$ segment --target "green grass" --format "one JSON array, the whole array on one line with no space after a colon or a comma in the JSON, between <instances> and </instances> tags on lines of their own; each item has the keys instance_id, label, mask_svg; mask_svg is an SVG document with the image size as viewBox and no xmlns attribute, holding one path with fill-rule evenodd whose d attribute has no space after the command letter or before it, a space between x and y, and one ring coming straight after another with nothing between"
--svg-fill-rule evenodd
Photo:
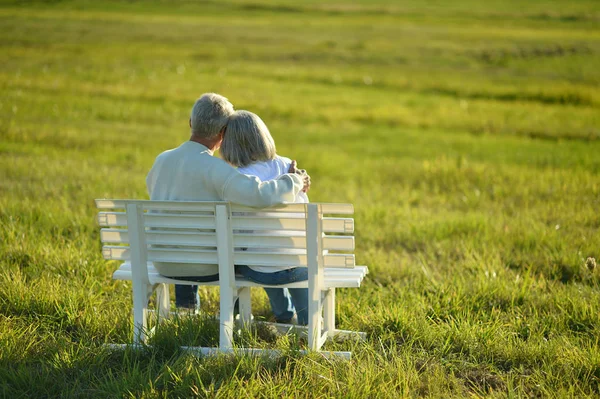
<instances>
[{"instance_id":1,"label":"green grass","mask_svg":"<svg viewBox=\"0 0 600 399\"><path fill-rule=\"evenodd\" d=\"M278 0L103 2L1 0L0 11L0 394L4 397L287 397L596 397L600 395L600 272L584 267L587 257L600 258L600 7L597 1L432 1L286 2ZM332 362L316 356L298 356L295 351L305 344L293 337L275 337L249 330L237 338L238 344L282 349L285 355L278 359L235 357L197 358L178 351L178 345L215 345L219 335L211 318L173 320L156 333L154 348L144 352L110 352L102 344L131 342L130 285L110 279L117 264L102 260L93 198L146 198L144 178L157 154L188 139L187 117L194 99L208 90L225 94L237 108L258 112L270 128L281 154L294 158L312 174L311 201L354 203L356 211L357 261L372 271L361 288L339 291L336 320L341 328L369 332L367 343L329 343L325 349L353 350L351 362ZM208 316L218 310L218 291L202 289L202 305ZM264 293L254 290L255 315L271 316Z\"/></svg>"}]
</instances>

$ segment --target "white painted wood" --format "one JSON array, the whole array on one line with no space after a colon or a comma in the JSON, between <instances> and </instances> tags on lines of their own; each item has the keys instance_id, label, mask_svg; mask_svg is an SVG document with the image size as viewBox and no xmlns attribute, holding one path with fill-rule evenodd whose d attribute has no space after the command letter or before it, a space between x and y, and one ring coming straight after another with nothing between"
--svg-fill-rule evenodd
<instances>
[{"instance_id":1,"label":"white painted wood","mask_svg":"<svg viewBox=\"0 0 600 399\"><path fill-rule=\"evenodd\" d=\"M239 312L241 321L244 324L249 324L252 320L251 294L251 287L243 287L238 289Z\"/></svg>"},{"instance_id":2,"label":"white painted wood","mask_svg":"<svg viewBox=\"0 0 600 399\"><path fill-rule=\"evenodd\" d=\"M330 278L326 276L325 277L323 288L326 289L334 287L337 288L359 288L361 284L359 277ZM246 280L236 280L236 287L255 287L288 288L308 288L308 282L296 282L288 284L278 285L265 285ZM174 278L165 277L157 273L150 275L150 280L152 284L158 284L162 283L184 285L198 285L199 283L191 282L187 280L178 280ZM118 270L113 273L113 279L131 281L131 273ZM200 283L201 285L212 286L218 286L219 282L208 282L204 283Z\"/></svg>"},{"instance_id":3,"label":"white painted wood","mask_svg":"<svg viewBox=\"0 0 600 399\"><path fill-rule=\"evenodd\" d=\"M325 293L324 306L323 304L324 310L324 328L331 337L335 328L335 288L329 288Z\"/></svg>"},{"instance_id":4,"label":"white painted wood","mask_svg":"<svg viewBox=\"0 0 600 399\"><path fill-rule=\"evenodd\" d=\"M214 211L215 204L229 204L225 202L213 201L159 201L137 200L105 199L95 199L97 209L125 209L127 204L141 204L145 210L167 208L171 210L199 210ZM354 214L354 209L352 204L314 203L321 206L323 214ZM297 204L282 204L273 206L268 208L268 212L306 212L305 204ZM232 212L256 212L261 210L236 204L232 204L231 207Z\"/></svg>"},{"instance_id":5,"label":"white painted wood","mask_svg":"<svg viewBox=\"0 0 600 399\"><path fill-rule=\"evenodd\" d=\"M285 351L267 349L249 348L223 348L201 347L181 346L180 350L185 351L196 356L216 356L223 355L246 356L257 356L275 358L284 355ZM129 349L136 350L145 350L151 347L137 344L109 344L111 343L103 345L112 350L125 350ZM347 351L322 351L318 354L326 358L338 358L350 361L352 353ZM308 351L300 350L299 353L304 355L308 354Z\"/></svg>"},{"instance_id":6,"label":"white painted wood","mask_svg":"<svg viewBox=\"0 0 600 399\"><path fill-rule=\"evenodd\" d=\"M162 262L166 262L198 264L209 264L214 265L218 263L218 251L214 249L213 250L207 249L171 248L158 248L154 247L147 250L147 256L148 260L154 262L158 261ZM131 248L122 246L103 246L103 254L105 259L118 260L129 260L131 256Z\"/></svg>"},{"instance_id":7,"label":"white painted wood","mask_svg":"<svg viewBox=\"0 0 600 399\"><path fill-rule=\"evenodd\" d=\"M125 209L128 204L141 205L146 210L155 210L168 209L171 211L192 211L196 212L200 211L207 212L214 212L214 208L216 204L227 204L227 202L217 201L160 201L138 200L103 199L95 199L97 209Z\"/></svg>"},{"instance_id":8,"label":"white painted wood","mask_svg":"<svg viewBox=\"0 0 600 399\"><path fill-rule=\"evenodd\" d=\"M233 343L234 315L234 303L236 290L234 272L232 237L232 231L229 218L229 211L227 205L217 205L215 214L218 251L219 279L220 295L220 343L219 347L222 349L228 349L232 347Z\"/></svg>"},{"instance_id":9,"label":"white painted wood","mask_svg":"<svg viewBox=\"0 0 600 399\"><path fill-rule=\"evenodd\" d=\"M234 234L234 247L253 248L259 249L263 248L288 249L306 249L305 233L291 231L286 237L282 231L262 233L258 232ZM146 232L146 240L149 245L205 246L216 247L216 234L211 232L176 231L162 230L151 230ZM323 250L354 251L354 236L329 236L325 235L323 239ZM126 244L130 241L126 229L110 228L102 228L100 235L102 243Z\"/></svg>"},{"instance_id":10,"label":"white painted wood","mask_svg":"<svg viewBox=\"0 0 600 399\"><path fill-rule=\"evenodd\" d=\"M308 264L308 255L304 254L293 254L258 252L243 251L234 253L234 258L235 264L239 264L251 266L281 266L306 267ZM354 266L354 254L328 254L323 257L323 266L328 267L349 268Z\"/></svg>"},{"instance_id":11,"label":"white painted wood","mask_svg":"<svg viewBox=\"0 0 600 399\"><path fill-rule=\"evenodd\" d=\"M207 214L186 214L150 213L146 215L146 227L159 228L200 229L206 230L215 229L214 220L214 216ZM234 219L231 223L233 229L238 230L268 231L277 230L302 231L305 229L304 217L299 217L289 218L280 218L276 216L255 217L249 216L240 216ZM353 233L354 229L354 221L350 218L323 218L323 224L322 231L326 233ZM127 226L127 220L125 212L112 212L99 212L98 217L99 226L108 227Z\"/></svg>"},{"instance_id":12,"label":"white painted wood","mask_svg":"<svg viewBox=\"0 0 600 399\"><path fill-rule=\"evenodd\" d=\"M281 218L276 216L254 217L250 216L240 216L233 219L232 228L239 230L251 230L255 231L270 230L279 230L302 231L305 229L305 219L300 215L296 217ZM353 219L347 218L323 218L323 226L322 231L326 233L352 233L354 229Z\"/></svg>"},{"instance_id":13,"label":"white painted wood","mask_svg":"<svg viewBox=\"0 0 600 399\"><path fill-rule=\"evenodd\" d=\"M308 326L304 326L291 324L276 323L261 321L255 321L252 323L259 324L263 324L271 326L275 328L279 332L283 334L290 333L292 332L306 336L308 335ZM328 338L332 338L336 337L344 339L351 339L366 340L367 336L365 332L358 332L347 330L334 329L331 333L327 333Z\"/></svg>"},{"instance_id":14,"label":"white painted wood","mask_svg":"<svg viewBox=\"0 0 600 399\"><path fill-rule=\"evenodd\" d=\"M220 348L192 347L181 347L182 350L195 354L205 356L215 356L221 354L231 354L237 356L256 356L276 358L285 353L284 351L270 349L248 348L232 348L224 350ZM345 351L323 351L318 354L327 358L341 358L345 360L351 360L351 352ZM305 355L309 352L305 350L300 350L299 353Z\"/></svg>"},{"instance_id":15,"label":"white painted wood","mask_svg":"<svg viewBox=\"0 0 600 399\"><path fill-rule=\"evenodd\" d=\"M366 266L360 266L355 269L337 269L325 268L323 272L324 276L324 281L323 288L327 289L331 287L344 288L360 287L360 284L367 272ZM148 268L149 279L151 284L157 284L162 283L186 285L195 285L199 283L181 280L160 275L150 262ZM118 270L113 273L113 278L119 280L127 280L131 281L132 277L131 272L131 267L129 262L124 262ZM263 285L239 278L236 281L236 287L268 287L267 285ZM308 288L308 281L302 281L293 283L275 286L271 287L294 288ZM219 282L208 282L201 285L208 285L217 286ZM339 275L339 270L343 271L347 270L347 274Z\"/></svg>"},{"instance_id":16,"label":"white painted wood","mask_svg":"<svg viewBox=\"0 0 600 399\"><path fill-rule=\"evenodd\" d=\"M183 231L164 231L150 230L146 232L146 240L148 245L166 245L189 246L201 246L216 247L216 233ZM126 230L122 229L106 228L101 230L101 242L105 243L124 244L129 243L129 238Z\"/></svg>"},{"instance_id":17,"label":"white painted wood","mask_svg":"<svg viewBox=\"0 0 600 399\"><path fill-rule=\"evenodd\" d=\"M257 231L258 232L246 233L234 233L234 247L238 248L259 249L305 249L305 234L302 232L288 232L289 236L283 236L286 232L278 231L262 233Z\"/></svg>"},{"instance_id":18,"label":"white painted wood","mask_svg":"<svg viewBox=\"0 0 600 399\"><path fill-rule=\"evenodd\" d=\"M304 329L309 337L309 350L319 350L326 338L353 334L364 338L364 334L335 330L335 287L359 287L368 270L365 266L356 266L353 254L334 253L329 251L353 251L355 247L354 237L346 235L354 231L354 219L343 217L324 217L324 214L349 215L353 213L353 206L344 204L289 204L266 209L254 209L221 202L198 202L119 200L97 200L99 224L105 227L101 231L103 254L107 259L119 259L125 261L114 274L113 278L133 281L134 319L134 343L142 343L148 337L147 322L147 304L153 288L157 290L157 312L159 320L169 316L168 284L181 284L194 285L199 283L179 280L159 275L151 261L209 264L219 264L221 281L199 284L221 286L220 347L226 352L233 351L233 304L237 295L240 299L240 319L244 322L251 319L250 287L265 287L234 276L233 264L304 267L309 267L309 281L281 285L276 287L309 288L309 326ZM231 214L230 209L244 214ZM328 293L321 299L321 292Z\"/></svg>"},{"instance_id":19,"label":"white painted wood","mask_svg":"<svg viewBox=\"0 0 600 399\"><path fill-rule=\"evenodd\" d=\"M318 349L316 350L320 350L320 349L324 343L328 340L328 333L329 332L325 331L320 334L318 341Z\"/></svg>"},{"instance_id":20,"label":"white painted wood","mask_svg":"<svg viewBox=\"0 0 600 399\"><path fill-rule=\"evenodd\" d=\"M317 203L312 203L320 206L324 214L354 214L354 209L352 204ZM281 205L275 205L268 208L268 212L291 212L306 213L306 204L283 204ZM231 212L249 212L266 211L264 210L258 210L255 208L247 207L235 204L232 204Z\"/></svg>"},{"instance_id":21,"label":"white painted wood","mask_svg":"<svg viewBox=\"0 0 600 399\"><path fill-rule=\"evenodd\" d=\"M368 268L365 266L357 266L352 269L328 268L324 268L323 273L325 277L330 276L336 278L346 276L354 277L358 275L366 276L368 273ZM127 272L131 274L131 261L124 261L120 266L118 270ZM158 273L152 262L147 262L147 269L150 276L153 273ZM243 281L242 276L237 278ZM195 283L190 283L193 285Z\"/></svg>"},{"instance_id":22,"label":"white painted wood","mask_svg":"<svg viewBox=\"0 0 600 399\"><path fill-rule=\"evenodd\" d=\"M331 335L331 338L353 339L357 339L363 341L367 340L367 334L364 332L360 332L347 330L343 330L335 329Z\"/></svg>"},{"instance_id":23,"label":"white painted wood","mask_svg":"<svg viewBox=\"0 0 600 399\"><path fill-rule=\"evenodd\" d=\"M321 233L354 233L354 220L351 218L339 218L325 217L321 216Z\"/></svg>"},{"instance_id":24,"label":"white painted wood","mask_svg":"<svg viewBox=\"0 0 600 399\"><path fill-rule=\"evenodd\" d=\"M145 226L151 228L196 229L215 230L214 216L206 214L187 214L147 213ZM127 225L127 219L125 213L121 212L100 212L98 215L98 221L101 226L114 227Z\"/></svg>"},{"instance_id":25,"label":"white painted wood","mask_svg":"<svg viewBox=\"0 0 600 399\"><path fill-rule=\"evenodd\" d=\"M156 285L155 284L156 298L156 309L158 310L157 314L158 318L158 322L162 322L170 317L170 300L169 285L165 283L161 283Z\"/></svg>"},{"instance_id":26,"label":"white painted wood","mask_svg":"<svg viewBox=\"0 0 600 399\"><path fill-rule=\"evenodd\" d=\"M318 205L314 204L308 204L307 209L306 230L308 274L308 279L309 299L308 297L309 318L308 345L311 350L316 351L320 350L320 344L319 340L321 332L321 297L322 275L320 262L322 254L320 250L321 226L320 214Z\"/></svg>"},{"instance_id":27,"label":"white painted wood","mask_svg":"<svg viewBox=\"0 0 600 399\"><path fill-rule=\"evenodd\" d=\"M147 269L147 258L144 228L144 213L142 207L131 203L127 208L128 231L131 242L130 255L131 259L133 299L134 319L134 342L138 343L146 340L147 320L147 306L151 289Z\"/></svg>"},{"instance_id":28,"label":"white painted wood","mask_svg":"<svg viewBox=\"0 0 600 399\"><path fill-rule=\"evenodd\" d=\"M158 248L154 247L147 250L147 259L154 262L175 263L206 264L217 265L217 250L203 249L175 248ZM272 266L307 267L307 255L301 253L299 254L274 252L236 251L233 255L234 263L251 266ZM338 268L353 268L355 265L355 258L353 254L335 254L331 253L323 256L323 263L325 267ZM129 260L131 257L131 247L119 246L107 246L103 246L102 253L105 259L110 260Z\"/></svg>"},{"instance_id":29,"label":"white painted wood","mask_svg":"<svg viewBox=\"0 0 600 399\"><path fill-rule=\"evenodd\" d=\"M322 239L322 245L324 250L354 251L355 247L355 240L353 236L329 236L325 235Z\"/></svg>"}]
</instances>

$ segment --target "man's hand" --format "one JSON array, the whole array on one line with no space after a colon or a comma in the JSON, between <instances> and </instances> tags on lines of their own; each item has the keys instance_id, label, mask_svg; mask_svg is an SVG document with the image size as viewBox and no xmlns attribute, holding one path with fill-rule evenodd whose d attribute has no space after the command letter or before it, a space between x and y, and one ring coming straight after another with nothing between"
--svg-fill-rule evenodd
<instances>
[{"instance_id":1,"label":"man's hand","mask_svg":"<svg viewBox=\"0 0 600 399\"><path fill-rule=\"evenodd\" d=\"M288 171L288 173L297 174L301 176L302 176L304 184L302 191L306 193L310 189L311 181L310 177L304 169L297 169L297 161L293 160Z\"/></svg>"}]
</instances>

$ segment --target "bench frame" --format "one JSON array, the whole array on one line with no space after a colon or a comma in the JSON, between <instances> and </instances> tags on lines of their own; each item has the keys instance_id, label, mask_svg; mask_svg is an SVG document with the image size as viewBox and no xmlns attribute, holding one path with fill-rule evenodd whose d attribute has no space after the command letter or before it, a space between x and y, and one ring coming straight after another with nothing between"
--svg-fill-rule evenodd
<instances>
[{"instance_id":1,"label":"bench frame","mask_svg":"<svg viewBox=\"0 0 600 399\"><path fill-rule=\"evenodd\" d=\"M216 285L220 286L220 335L218 348L184 348L196 353L209 354L224 352L263 353L259 349L233 347L233 336L235 328L234 311L235 300L239 299L240 321L245 324L252 322L252 311L250 299L250 287L264 285L236 281L234 269L233 231L231 221L231 204L224 202L185 202L130 200L96 200L97 208L102 209L125 207L126 214L133 297L133 345L138 346L146 342L151 333L148 327L148 303L152 293L156 292L158 322L170 316L170 300L168 284ZM152 283L149 276L148 247L146 240L145 210L155 208L168 208L175 203L185 208L195 205L214 205L219 281L210 283L184 281L166 277L162 278L160 283ZM323 230L323 211L336 209L336 213L352 214L352 205L318 204L300 204L305 210L306 236L306 255L308 271L309 309L309 322L307 327L293 326L293 328L307 331L309 351L319 351L327 339L342 335L355 335L359 338L365 338L363 333L335 329L335 287L326 287L324 283ZM331 352L327 354L339 355L349 358L351 352ZM290 329L292 326L273 324L280 329ZM278 351L266 350L267 355ZM296 210L299 204L293 204ZM367 268L363 266L365 275ZM270 211L269 208L260 211Z\"/></svg>"}]
</instances>

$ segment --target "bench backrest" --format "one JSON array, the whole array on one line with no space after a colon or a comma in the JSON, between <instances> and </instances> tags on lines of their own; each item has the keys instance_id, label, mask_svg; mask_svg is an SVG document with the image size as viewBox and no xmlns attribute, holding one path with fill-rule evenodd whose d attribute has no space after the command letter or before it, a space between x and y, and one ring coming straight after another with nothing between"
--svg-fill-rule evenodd
<instances>
[{"instance_id":1,"label":"bench backrest","mask_svg":"<svg viewBox=\"0 0 600 399\"><path fill-rule=\"evenodd\" d=\"M353 206L349 204L288 204L262 209L250 208L224 202L201 202L118 200L95 200L99 210L98 219L101 229L102 252L105 259L131 261L134 277L148 282L146 262L180 263L218 265L221 278L233 279L233 265L309 267L309 273L322 280L322 267L354 267L354 236L354 220L345 216L353 214ZM346 217L334 217L330 215L343 215Z\"/></svg>"}]
</instances>

